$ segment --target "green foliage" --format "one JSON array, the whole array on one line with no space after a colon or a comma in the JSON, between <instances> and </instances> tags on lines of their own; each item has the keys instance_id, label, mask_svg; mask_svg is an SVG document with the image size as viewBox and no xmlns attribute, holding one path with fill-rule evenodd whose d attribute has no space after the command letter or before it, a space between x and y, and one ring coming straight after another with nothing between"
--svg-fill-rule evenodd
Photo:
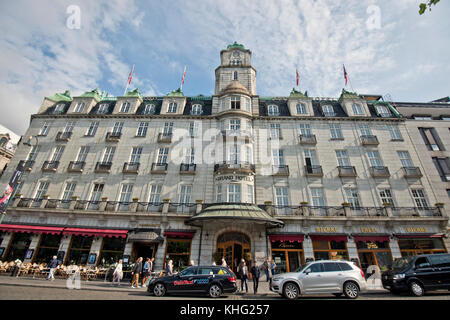
<instances>
[{"instance_id":1,"label":"green foliage","mask_svg":"<svg viewBox=\"0 0 450 320\"><path fill-rule=\"evenodd\" d=\"M424 14L428 7L431 12L432 6L432 5L436 5L440 0L429 0L428 3L421 3L419 7L419 13L420 15Z\"/></svg>"}]
</instances>

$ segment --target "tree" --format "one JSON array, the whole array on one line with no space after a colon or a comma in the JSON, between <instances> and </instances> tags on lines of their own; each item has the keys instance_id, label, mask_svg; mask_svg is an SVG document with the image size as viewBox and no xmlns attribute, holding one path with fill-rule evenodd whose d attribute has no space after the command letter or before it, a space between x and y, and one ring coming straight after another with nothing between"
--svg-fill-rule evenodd
<instances>
[{"instance_id":1,"label":"tree","mask_svg":"<svg viewBox=\"0 0 450 320\"><path fill-rule=\"evenodd\" d=\"M432 6L432 5L436 5L440 0L430 0L426 3L421 3L419 7L419 13L420 15L424 14L428 7L431 12Z\"/></svg>"}]
</instances>

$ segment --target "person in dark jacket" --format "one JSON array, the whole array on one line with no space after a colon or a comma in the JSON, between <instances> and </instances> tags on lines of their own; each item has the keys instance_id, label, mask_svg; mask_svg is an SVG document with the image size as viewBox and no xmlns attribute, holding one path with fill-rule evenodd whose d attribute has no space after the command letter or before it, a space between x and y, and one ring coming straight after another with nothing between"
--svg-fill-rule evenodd
<instances>
[{"instance_id":1,"label":"person in dark jacket","mask_svg":"<svg viewBox=\"0 0 450 320\"><path fill-rule=\"evenodd\" d=\"M246 291L248 294L248 286L247 282L248 276L248 267L247 267L244 259L242 259L240 264L238 268L238 273L240 274L241 284L241 291L243 294L244 283L245 285Z\"/></svg>"},{"instance_id":2,"label":"person in dark jacket","mask_svg":"<svg viewBox=\"0 0 450 320\"><path fill-rule=\"evenodd\" d=\"M132 275L133 279L131 285L132 288L138 288L140 287L139 282L139 276L142 271L142 263L143 259L141 256L136 262L132 271ZM133 285L136 284L136 287Z\"/></svg>"},{"instance_id":3,"label":"person in dark jacket","mask_svg":"<svg viewBox=\"0 0 450 320\"><path fill-rule=\"evenodd\" d=\"M258 266L256 261L255 260L254 264L251 269L252 278L253 282L254 294L256 294L258 289L259 280L260 276L260 269Z\"/></svg>"},{"instance_id":4,"label":"person in dark jacket","mask_svg":"<svg viewBox=\"0 0 450 320\"><path fill-rule=\"evenodd\" d=\"M51 280L50 279L53 281L55 280L54 275L54 273L58 265L58 263L57 256L53 256L53 257L48 266L50 269L49 274L47 278L47 280Z\"/></svg>"}]
</instances>

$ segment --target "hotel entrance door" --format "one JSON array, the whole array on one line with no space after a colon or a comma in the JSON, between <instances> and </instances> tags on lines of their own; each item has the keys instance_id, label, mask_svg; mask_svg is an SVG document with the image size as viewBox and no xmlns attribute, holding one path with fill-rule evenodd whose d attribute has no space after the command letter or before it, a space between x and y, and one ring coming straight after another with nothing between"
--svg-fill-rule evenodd
<instances>
[{"instance_id":1,"label":"hotel entrance door","mask_svg":"<svg viewBox=\"0 0 450 320\"><path fill-rule=\"evenodd\" d=\"M251 250L249 237L242 233L238 232L229 232L219 235L217 242L217 250L219 258L216 262L217 264L221 264L221 258L225 257L228 267L234 271L232 272L237 272L237 268L241 260L245 258L247 266L249 266L249 262L246 258L246 254L250 252Z\"/></svg>"}]
</instances>

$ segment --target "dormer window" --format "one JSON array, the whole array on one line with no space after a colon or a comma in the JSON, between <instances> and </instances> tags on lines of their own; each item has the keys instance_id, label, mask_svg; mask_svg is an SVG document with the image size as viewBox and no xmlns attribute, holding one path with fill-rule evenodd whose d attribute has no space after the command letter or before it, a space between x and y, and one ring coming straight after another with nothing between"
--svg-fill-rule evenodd
<instances>
[{"instance_id":1,"label":"dormer window","mask_svg":"<svg viewBox=\"0 0 450 320\"><path fill-rule=\"evenodd\" d=\"M62 113L64 108L64 104L57 104L55 108L53 113L56 114L60 114Z\"/></svg>"},{"instance_id":2,"label":"dormer window","mask_svg":"<svg viewBox=\"0 0 450 320\"><path fill-rule=\"evenodd\" d=\"M235 97L231 97L231 109L240 109L240 97L239 97L233 96Z\"/></svg>"},{"instance_id":3,"label":"dormer window","mask_svg":"<svg viewBox=\"0 0 450 320\"><path fill-rule=\"evenodd\" d=\"M376 110L377 114L381 117L391 117L392 115L388 108L386 106L378 105L380 106L376 106Z\"/></svg>"},{"instance_id":4,"label":"dormer window","mask_svg":"<svg viewBox=\"0 0 450 320\"><path fill-rule=\"evenodd\" d=\"M129 102L126 102L122 103L122 105L120 111L122 113L128 113L130 109L130 104Z\"/></svg>"},{"instance_id":5,"label":"dormer window","mask_svg":"<svg viewBox=\"0 0 450 320\"><path fill-rule=\"evenodd\" d=\"M363 107L359 104L354 103L352 106L353 114L356 115L362 115L364 114L362 108Z\"/></svg>"},{"instance_id":6,"label":"dormer window","mask_svg":"<svg viewBox=\"0 0 450 320\"><path fill-rule=\"evenodd\" d=\"M201 115L202 113L202 106L199 104L194 104L192 107L191 114L194 115Z\"/></svg>"},{"instance_id":7,"label":"dormer window","mask_svg":"<svg viewBox=\"0 0 450 320\"><path fill-rule=\"evenodd\" d=\"M269 105L268 108L268 114L271 116L278 116L279 114L279 107L276 105Z\"/></svg>"},{"instance_id":8,"label":"dormer window","mask_svg":"<svg viewBox=\"0 0 450 320\"><path fill-rule=\"evenodd\" d=\"M238 80L238 73L239 72L235 71L233 73L233 80Z\"/></svg>"},{"instance_id":9,"label":"dormer window","mask_svg":"<svg viewBox=\"0 0 450 320\"><path fill-rule=\"evenodd\" d=\"M144 115L153 114L155 111L155 105L153 104L146 104L144 107L143 113Z\"/></svg>"},{"instance_id":10,"label":"dormer window","mask_svg":"<svg viewBox=\"0 0 450 320\"><path fill-rule=\"evenodd\" d=\"M331 117L336 115L334 111L334 109L332 105L323 105L322 107L322 111L324 115L324 116Z\"/></svg>"},{"instance_id":11,"label":"dormer window","mask_svg":"<svg viewBox=\"0 0 450 320\"><path fill-rule=\"evenodd\" d=\"M171 103L169 103L168 112L169 113L176 113L177 111L177 103L173 102Z\"/></svg>"},{"instance_id":12,"label":"dormer window","mask_svg":"<svg viewBox=\"0 0 450 320\"><path fill-rule=\"evenodd\" d=\"M83 102L81 102L77 104L75 108L74 112L79 113L83 112L85 105L85 103Z\"/></svg>"},{"instance_id":13,"label":"dormer window","mask_svg":"<svg viewBox=\"0 0 450 320\"><path fill-rule=\"evenodd\" d=\"M102 105L101 103L97 111L97 114L105 114L107 112L108 104L104 103Z\"/></svg>"},{"instance_id":14,"label":"dormer window","mask_svg":"<svg viewBox=\"0 0 450 320\"><path fill-rule=\"evenodd\" d=\"M307 114L306 104L304 103L298 103L296 106L296 110L297 114Z\"/></svg>"},{"instance_id":15,"label":"dormer window","mask_svg":"<svg viewBox=\"0 0 450 320\"><path fill-rule=\"evenodd\" d=\"M241 61L238 59L232 59L231 61L231 65L236 66L241 64Z\"/></svg>"}]
</instances>

